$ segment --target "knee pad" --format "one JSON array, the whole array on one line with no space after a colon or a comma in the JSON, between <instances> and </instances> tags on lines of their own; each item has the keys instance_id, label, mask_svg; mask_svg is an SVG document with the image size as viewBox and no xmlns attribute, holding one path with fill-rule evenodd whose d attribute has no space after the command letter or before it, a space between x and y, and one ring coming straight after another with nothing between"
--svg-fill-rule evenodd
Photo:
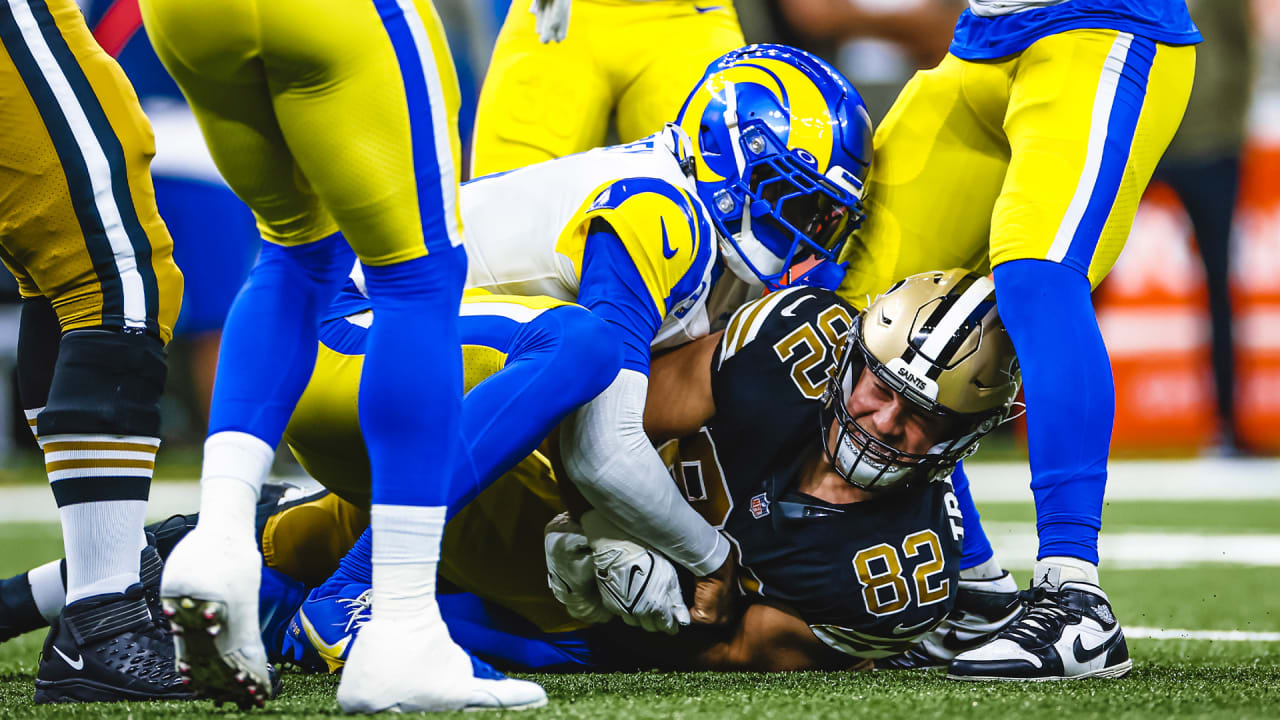
<instances>
[{"instance_id":1,"label":"knee pad","mask_svg":"<svg viewBox=\"0 0 1280 720\"><path fill-rule=\"evenodd\" d=\"M167 373L165 350L160 340L148 335L101 330L78 330L63 334L47 403L38 420L38 432L41 437L63 434L105 434L156 437L160 428L159 399L163 391Z\"/></svg>"}]
</instances>

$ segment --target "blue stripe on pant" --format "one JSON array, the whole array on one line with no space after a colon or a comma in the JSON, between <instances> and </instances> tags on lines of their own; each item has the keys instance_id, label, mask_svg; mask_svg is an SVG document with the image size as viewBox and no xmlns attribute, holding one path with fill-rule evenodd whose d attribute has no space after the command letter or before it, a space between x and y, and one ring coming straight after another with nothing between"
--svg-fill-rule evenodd
<instances>
[{"instance_id":1,"label":"blue stripe on pant","mask_svg":"<svg viewBox=\"0 0 1280 720\"><path fill-rule=\"evenodd\" d=\"M428 69L423 66L422 57L434 58L431 47L421 48L416 41L409 23L419 21L415 18L407 17L397 0L373 0L386 29L396 55L402 76L408 109L416 187L424 240L429 253L442 252L452 248L446 224L455 221L445 214L450 210L443 205L444 183L457 183L457 176L442 177L440 153L444 153L448 165L452 164L452 148L437 146L427 74Z\"/></svg>"},{"instance_id":2,"label":"blue stripe on pant","mask_svg":"<svg viewBox=\"0 0 1280 720\"><path fill-rule=\"evenodd\" d=\"M1156 53L1156 43L1141 37L1133 37L1119 78L1108 119L1102 154L1091 195L1062 262L1087 275L1098 243L1113 206L1127 167L1138 121L1144 104L1151 67Z\"/></svg>"}]
</instances>

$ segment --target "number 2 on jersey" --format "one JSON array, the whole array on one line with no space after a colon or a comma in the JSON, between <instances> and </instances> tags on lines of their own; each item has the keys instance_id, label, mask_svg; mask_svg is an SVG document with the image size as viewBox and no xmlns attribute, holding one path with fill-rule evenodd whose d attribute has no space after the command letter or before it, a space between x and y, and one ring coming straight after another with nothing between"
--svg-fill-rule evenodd
<instances>
[{"instance_id":1,"label":"number 2 on jersey","mask_svg":"<svg viewBox=\"0 0 1280 720\"><path fill-rule=\"evenodd\" d=\"M779 359L785 363L794 360L791 370L791 378L803 395L811 399L820 399L824 390L828 376L835 363L823 363L830 356L834 357L835 349L840 347L852 324L849 313L840 305L833 305L823 310L816 320L816 325L812 322L799 326L776 343L773 348ZM819 367L823 368L817 377L813 377L813 370Z\"/></svg>"},{"instance_id":2,"label":"number 2 on jersey","mask_svg":"<svg viewBox=\"0 0 1280 720\"><path fill-rule=\"evenodd\" d=\"M903 575L902 562L898 549L885 542L860 550L853 558L867 611L876 616L890 615L906 609L912 598L911 586ZM927 559L919 563L911 574L918 606L927 606L944 600L949 596L950 580L945 578L934 584L931 579L944 571L945 560L939 539L933 530L927 529L910 534L903 539L902 554L909 558L915 558L927 553Z\"/></svg>"}]
</instances>

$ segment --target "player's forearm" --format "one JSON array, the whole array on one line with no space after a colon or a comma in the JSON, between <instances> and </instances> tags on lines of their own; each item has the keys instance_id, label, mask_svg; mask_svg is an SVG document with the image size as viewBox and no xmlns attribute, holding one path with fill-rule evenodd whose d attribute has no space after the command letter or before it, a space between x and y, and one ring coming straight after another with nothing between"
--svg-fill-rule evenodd
<instances>
[{"instance_id":1,"label":"player's forearm","mask_svg":"<svg viewBox=\"0 0 1280 720\"><path fill-rule=\"evenodd\" d=\"M724 537L691 508L672 481L665 465L645 434L642 418L648 379L641 373L623 369L609 388L573 414L562 429L561 442L565 465L570 477L586 499L616 525L701 577L722 567L730 548Z\"/></svg>"},{"instance_id":2,"label":"player's forearm","mask_svg":"<svg viewBox=\"0 0 1280 720\"><path fill-rule=\"evenodd\" d=\"M859 660L831 650L814 636L806 623L792 612L763 602L758 602L749 606L735 626L727 633L706 632L698 633L685 633L690 662L688 669L697 670L775 672L851 669Z\"/></svg>"}]
</instances>

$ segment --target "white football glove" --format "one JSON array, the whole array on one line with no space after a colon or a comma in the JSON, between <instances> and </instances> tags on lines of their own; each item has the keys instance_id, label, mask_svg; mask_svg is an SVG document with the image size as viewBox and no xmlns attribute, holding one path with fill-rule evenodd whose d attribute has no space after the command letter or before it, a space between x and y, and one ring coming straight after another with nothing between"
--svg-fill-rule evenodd
<instances>
[{"instance_id":1,"label":"white football glove","mask_svg":"<svg viewBox=\"0 0 1280 720\"><path fill-rule=\"evenodd\" d=\"M629 624L651 632L676 633L679 626L690 624L690 614L684 603L675 567L666 557L640 543L593 509L583 515L582 524L590 544L597 583L604 606Z\"/></svg>"},{"instance_id":2,"label":"white football glove","mask_svg":"<svg viewBox=\"0 0 1280 720\"><path fill-rule=\"evenodd\" d=\"M529 11L535 15L535 25L540 41L544 44L552 42L559 43L563 41L567 35L570 16L570 0L533 0Z\"/></svg>"},{"instance_id":3,"label":"white football glove","mask_svg":"<svg viewBox=\"0 0 1280 720\"><path fill-rule=\"evenodd\" d=\"M551 520L544 529L544 549L548 575L548 585L556 599L564 605L572 617L589 623L604 623L612 619L613 614L603 606L596 580L592 552L581 526L570 518L569 513L561 513Z\"/></svg>"}]
</instances>

